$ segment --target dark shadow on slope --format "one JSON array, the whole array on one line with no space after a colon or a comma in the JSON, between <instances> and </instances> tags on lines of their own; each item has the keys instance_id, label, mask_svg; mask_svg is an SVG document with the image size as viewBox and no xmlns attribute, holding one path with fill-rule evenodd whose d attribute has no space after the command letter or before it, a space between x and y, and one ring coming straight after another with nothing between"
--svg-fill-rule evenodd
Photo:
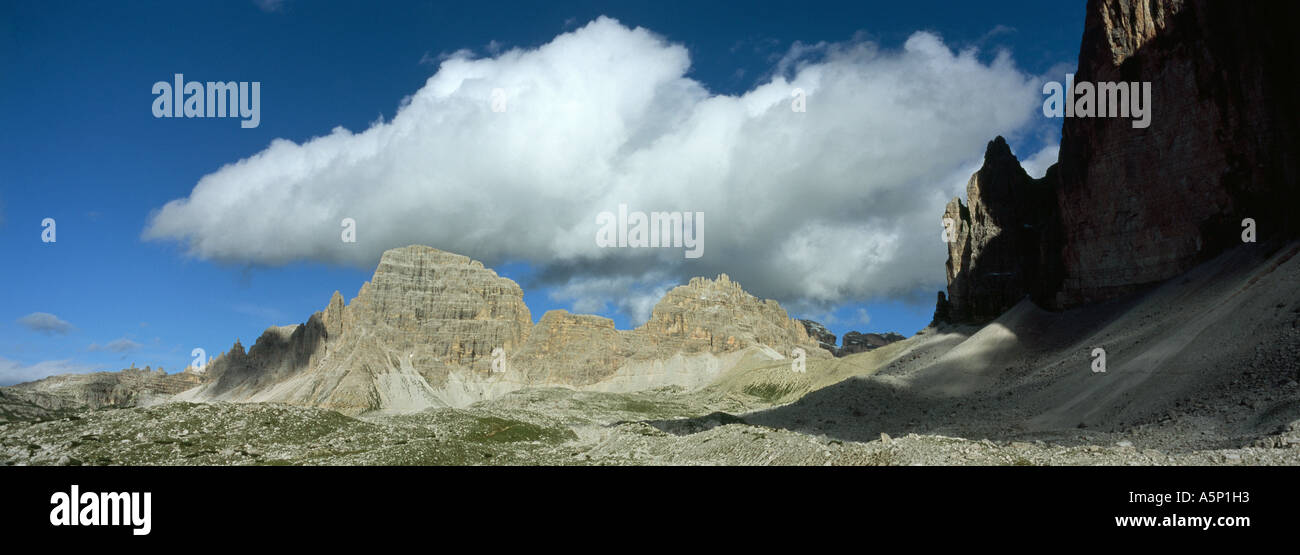
<instances>
[{"instance_id":1,"label":"dark shadow on slope","mask_svg":"<svg viewBox=\"0 0 1300 555\"><path fill-rule=\"evenodd\" d=\"M1299 242L1286 249L1242 247L1152 289L1096 305L1059 312L1042 311L1025 301L935 360L901 356L870 377L855 377L809 393L793 403L736 416L749 424L850 441L872 441L884 433L894 436L916 433L1002 441L1046 441L1061 445L1102 444L1126 440L1171 451L1240 447L1277 439L1300 418L1300 384L1296 383L1300 346L1300 304L1297 298L1300 246ZM682 435L710 429L723 421L717 414L691 419L646 421L658 429ZM1092 343L1106 346L1111 373L1095 374L1090 368Z\"/></svg>"},{"instance_id":2,"label":"dark shadow on slope","mask_svg":"<svg viewBox=\"0 0 1300 555\"><path fill-rule=\"evenodd\" d=\"M730 424L751 424L746 420L731 414L720 411L697 417L674 419L648 420L643 422L663 432L679 436L684 436L706 431L711 429ZM615 426L629 422L617 422Z\"/></svg>"},{"instance_id":3,"label":"dark shadow on slope","mask_svg":"<svg viewBox=\"0 0 1300 555\"><path fill-rule=\"evenodd\" d=\"M882 433L897 436L913 433L959 437L970 439L1019 439L1025 434L1015 425L1021 418L1014 410L1003 408L1006 398L981 394L971 394L955 397L921 393L874 377L854 378L813 392L794 403L745 415L745 420L752 424L849 441L863 442L880 439ZM1081 434L1051 438L1064 440Z\"/></svg>"}]
</instances>

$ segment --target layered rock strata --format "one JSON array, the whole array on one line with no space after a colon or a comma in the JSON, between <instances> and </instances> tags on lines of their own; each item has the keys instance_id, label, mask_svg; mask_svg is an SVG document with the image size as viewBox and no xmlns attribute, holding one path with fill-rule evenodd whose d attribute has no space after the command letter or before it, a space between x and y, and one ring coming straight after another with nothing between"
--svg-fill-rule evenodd
<instances>
[{"instance_id":1,"label":"layered rock strata","mask_svg":"<svg viewBox=\"0 0 1300 555\"><path fill-rule=\"evenodd\" d=\"M239 343L212 362L203 386L182 394L181 399L282 402L356 413L376 410L407 411L436 406L462 406L524 387L553 386L620 391L675 385L693 387L705 384L732 364L743 350L758 349L773 359L788 356L798 346L813 356L828 356L775 301L757 299L723 274L715 280L697 278L666 293L646 323L633 330L616 330L612 319L557 310L546 313L534 327L518 285L466 257L419 245L385 252L373 277L349 304L336 292L327 307L300 325L269 328L247 352Z\"/></svg>"},{"instance_id":2,"label":"layered rock strata","mask_svg":"<svg viewBox=\"0 0 1300 555\"><path fill-rule=\"evenodd\" d=\"M801 319L799 321L804 327L809 336L823 349L833 354L837 352L837 345L838 341L837 336L830 332L826 327L819 323L811 320Z\"/></svg>"},{"instance_id":3,"label":"layered rock strata","mask_svg":"<svg viewBox=\"0 0 1300 555\"><path fill-rule=\"evenodd\" d=\"M3 388L8 395L28 400L34 404L48 408L121 408L148 404L168 397L199 385L201 381L200 374L189 370L178 373L168 374L162 368L155 370L149 367L142 369L134 367L115 372L100 372L81 374L64 374Z\"/></svg>"}]
</instances>

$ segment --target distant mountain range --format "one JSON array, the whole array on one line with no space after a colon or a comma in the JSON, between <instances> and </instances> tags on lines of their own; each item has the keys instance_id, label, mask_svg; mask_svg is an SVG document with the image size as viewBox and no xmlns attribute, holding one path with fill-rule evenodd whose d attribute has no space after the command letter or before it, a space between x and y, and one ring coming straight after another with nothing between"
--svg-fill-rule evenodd
<instances>
[{"instance_id":1,"label":"distant mountain range","mask_svg":"<svg viewBox=\"0 0 1300 555\"><path fill-rule=\"evenodd\" d=\"M550 310L534 326L519 285L468 258L422 245L385 251L374 274L349 304L336 292L326 308L299 325L269 328L246 353L239 343L209 364L201 386L176 397L181 400L264 401L327 408L350 414L374 411L416 411L431 407L461 407L529 386L557 386L588 390L629 391L674 385L694 387L707 383L752 350L772 359L786 358L797 347L814 357L827 357L799 324L774 301L754 298L724 274L713 280L698 278L672 290L656 305L648 322L632 331L616 330L611 319Z\"/></svg>"}]
</instances>

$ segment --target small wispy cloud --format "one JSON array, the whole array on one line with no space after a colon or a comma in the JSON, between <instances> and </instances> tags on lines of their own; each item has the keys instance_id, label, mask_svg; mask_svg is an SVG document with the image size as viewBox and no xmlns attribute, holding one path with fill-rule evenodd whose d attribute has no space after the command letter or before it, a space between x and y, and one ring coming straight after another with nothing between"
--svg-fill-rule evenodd
<instances>
[{"instance_id":1,"label":"small wispy cloud","mask_svg":"<svg viewBox=\"0 0 1300 555\"><path fill-rule=\"evenodd\" d=\"M462 58L471 58L475 56L474 50L466 48L462 48L451 52L443 51L435 56L430 52L427 51L423 53L418 63L421 65L438 66L443 62L451 59ZM492 47L490 42L489 47Z\"/></svg>"},{"instance_id":2,"label":"small wispy cloud","mask_svg":"<svg viewBox=\"0 0 1300 555\"><path fill-rule=\"evenodd\" d=\"M50 335L64 335L71 331L74 327L68 322L61 319L53 314L42 312L35 312L18 319L17 323L33 331Z\"/></svg>"},{"instance_id":3,"label":"small wispy cloud","mask_svg":"<svg viewBox=\"0 0 1300 555\"><path fill-rule=\"evenodd\" d=\"M123 353L140 348L141 344L124 337L109 341L111 342L101 345L97 343L92 343L87 349L92 352L104 352Z\"/></svg>"},{"instance_id":4,"label":"small wispy cloud","mask_svg":"<svg viewBox=\"0 0 1300 555\"><path fill-rule=\"evenodd\" d=\"M254 317L260 320L265 321L267 325L278 325L287 319L285 313L277 309L246 303L240 303L233 306L234 311L241 314Z\"/></svg>"},{"instance_id":5,"label":"small wispy cloud","mask_svg":"<svg viewBox=\"0 0 1300 555\"><path fill-rule=\"evenodd\" d=\"M854 323L862 326L866 326L870 323L871 319L869 314L865 308L858 308L854 314Z\"/></svg>"},{"instance_id":6,"label":"small wispy cloud","mask_svg":"<svg viewBox=\"0 0 1300 555\"><path fill-rule=\"evenodd\" d=\"M1015 34L1019 31L1013 27L1001 24L997 24L990 30L983 35L976 42L977 45L981 45L988 40L998 36Z\"/></svg>"},{"instance_id":7,"label":"small wispy cloud","mask_svg":"<svg viewBox=\"0 0 1300 555\"><path fill-rule=\"evenodd\" d=\"M288 0L253 0L253 3L264 12L270 13L282 11Z\"/></svg>"}]
</instances>

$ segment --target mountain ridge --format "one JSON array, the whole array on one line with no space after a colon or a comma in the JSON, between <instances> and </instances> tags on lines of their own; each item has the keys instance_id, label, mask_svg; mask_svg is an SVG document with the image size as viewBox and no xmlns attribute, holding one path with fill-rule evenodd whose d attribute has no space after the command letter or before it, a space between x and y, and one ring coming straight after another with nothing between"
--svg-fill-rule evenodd
<instances>
[{"instance_id":1,"label":"mountain ridge","mask_svg":"<svg viewBox=\"0 0 1300 555\"><path fill-rule=\"evenodd\" d=\"M460 407L526 387L561 387L627 391L673 385L699 388L737 362L737 352L755 349L774 359L791 355L797 346L813 357L823 356L803 327L772 300L759 300L723 273L715 279L696 278L667 292L654 308L648 321L632 330L616 330L611 319L550 310L534 325L520 286L470 258L425 246L414 245L384 252L372 278L348 304L337 291L326 306L301 325L269 327L246 353L239 342L210 363L201 386L177 396L177 400L271 402L328 408L351 414L372 411L412 411L432 407Z\"/></svg>"}]
</instances>

